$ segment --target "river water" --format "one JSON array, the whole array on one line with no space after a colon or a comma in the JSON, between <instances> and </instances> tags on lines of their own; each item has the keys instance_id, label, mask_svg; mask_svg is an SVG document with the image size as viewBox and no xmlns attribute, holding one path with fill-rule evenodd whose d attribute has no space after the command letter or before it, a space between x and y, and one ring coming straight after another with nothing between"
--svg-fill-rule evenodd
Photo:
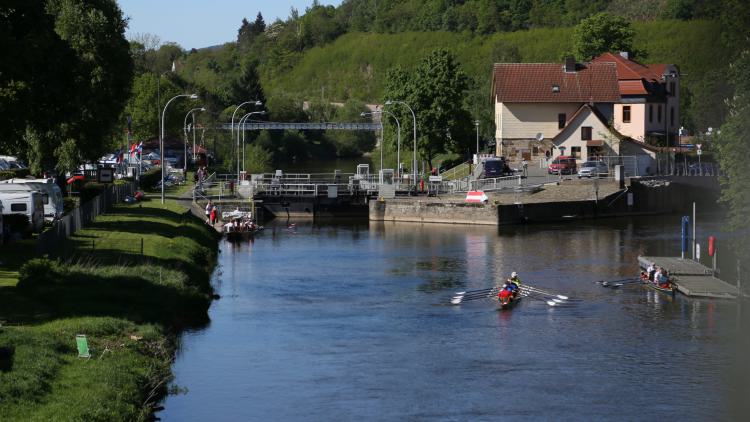
<instances>
[{"instance_id":1,"label":"river water","mask_svg":"<svg viewBox=\"0 0 750 422\"><path fill-rule=\"evenodd\" d=\"M741 306L732 301L673 298L638 285L607 289L593 282L636 275L638 254L679 256L679 216L668 217L503 228L358 222L332 225L273 223L251 243L223 243L213 286L221 297L210 309L211 325L185 334L174 367L176 385L188 389L184 394L169 396L158 416L166 421L495 420L501 419L592 420L738 420L737 397L750 392L734 353L741 343L737 336ZM526 299L511 310L498 310L490 300L467 302L459 306L447 305L454 291L487 287L516 270L525 282L583 300L570 307L550 307L545 302ZM700 237L719 226L704 222Z\"/></svg>"}]
</instances>

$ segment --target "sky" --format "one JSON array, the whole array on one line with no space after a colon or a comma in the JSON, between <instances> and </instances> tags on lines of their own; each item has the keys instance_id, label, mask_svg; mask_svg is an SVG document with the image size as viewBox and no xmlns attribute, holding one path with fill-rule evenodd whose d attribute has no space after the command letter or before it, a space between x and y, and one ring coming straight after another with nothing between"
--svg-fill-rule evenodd
<instances>
[{"instance_id":1,"label":"sky","mask_svg":"<svg viewBox=\"0 0 750 422\"><path fill-rule=\"evenodd\" d=\"M290 15L290 11L293 6L302 14L312 4L314 0L116 0L125 16L130 19L126 36L129 40L136 34L148 33L158 36L162 43L175 42L185 49L209 47L236 40L238 30L244 17L253 22L258 12L262 14L266 24L270 24L278 18L284 20ZM319 4L339 6L342 0L320 0Z\"/></svg>"}]
</instances>

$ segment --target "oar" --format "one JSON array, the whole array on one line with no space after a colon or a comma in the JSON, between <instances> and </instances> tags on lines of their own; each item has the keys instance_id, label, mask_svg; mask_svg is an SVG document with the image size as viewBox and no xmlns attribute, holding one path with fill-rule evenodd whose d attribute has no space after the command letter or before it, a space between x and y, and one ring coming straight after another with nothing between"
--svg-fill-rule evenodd
<instances>
[{"instance_id":1,"label":"oar","mask_svg":"<svg viewBox=\"0 0 750 422\"><path fill-rule=\"evenodd\" d=\"M528 296L529 295L534 294L545 299L546 300L551 300L556 303L561 304L569 304L568 300L560 299L555 297L551 297L548 295L541 294L537 292L534 291L521 289L521 293L522 293Z\"/></svg>"},{"instance_id":2,"label":"oar","mask_svg":"<svg viewBox=\"0 0 750 422\"><path fill-rule=\"evenodd\" d=\"M629 284L642 283L643 281L639 279L631 279L627 281L617 282L618 283L604 282L602 283L602 287L609 287L614 288Z\"/></svg>"},{"instance_id":3,"label":"oar","mask_svg":"<svg viewBox=\"0 0 750 422\"><path fill-rule=\"evenodd\" d=\"M491 290L483 293L473 293L469 295L456 295L451 298L451 304L459 304L465 301L475 300L493 297L495 293Z\"/></svg>"},{"instance_id":4,"label":"oar","mask_svg":"<svg viewBox=\"0 0 750 422\"><path fill-rule=\"evenodd\" d=\"M475 293L485 293L497 289L497 287L493 287L489 288L473 290L472 290L460 292L456 292L455 295L469 295Z\"/></svg>"},{"instance_id":5,"label":"oar","mask_svg":"<svg viewBox=\"0 0 750 422\"><path fill-rule=\"evenodd\" d=\"M523 297L532 299L544 302L548 304L550 306L556 306L559 305L555 302L551 300L547 300L540 297L530 295L529 293L528 293L520 295Z\"/></svg>"},{"instance_id":6,"label":"oar","mask_svg":"<svg viewBox=\"0 0 750 422\"><path fill-rule=\"evenodd\" d=\"M619 279L611 280L603 280L595 281L595 283L602 284L607 285L605 284L624 282L633 280L638 278L636 277L630 277L628 278Z\"/></svg>"},{"instance_id":7,"label":"oar","mask_svg":"<svg viewBox=\"0 0 750 422\"><path fill-rule=\"evenodd\" d=\"M553 297L564 300L574 300L576 299L572 299L567 296L561 295L541 289L528 285L521 285L522 290L523 288L545 295Z\"/></svg>"}]
</instances>

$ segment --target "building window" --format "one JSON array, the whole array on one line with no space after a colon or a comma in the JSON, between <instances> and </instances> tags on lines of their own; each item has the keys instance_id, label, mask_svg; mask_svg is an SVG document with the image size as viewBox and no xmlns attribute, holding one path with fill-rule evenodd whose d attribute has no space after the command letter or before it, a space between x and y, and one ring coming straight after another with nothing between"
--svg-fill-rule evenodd
<instances>
[{"instance_id":1,"label":"building window","mask_svg":"<svg viewBox=\"0 0 750 422\"><path fill-rule=\"evenodd\" d=\"M653 121L653 105L651 104L649 104L649 123L652 123Z\"/></svg>"},{"instance_id":2,"label":"building window","mask_svg":"<svg viewBox=\"0 0 750 422\"><path fill-rule=\"evenodd\" d=\"M572 146L571 149L571 155L572 157L580 159L581 157L581 147L579 146Z\"/></svg>"},{"instance_id":3,"label":"building window","mask_svg":"<svg viewBox=\"0 0 750 422\"><path fill-rule=\"evenodd\" d=\"M670 110L670 126L674 126L674 107L671 107Z\"/></svg>"},{"instance_id":4,"label":"building window","mask_svg":"<svg viewBox=\"0 0 750 422\"><path fill-rule=\"evenodd\" d=\"M592 140L592 127L581 127L581 140Z\"/></svg>"},{"instance_id":5,"label":"building window","mask_svg":"<svg viewBox=\"0 0 750 422\"><path fill-rule=\"evenodd\" d=\"M9 209L13 212L23 212L27 211L27 204L23 203L14 203L12 204L11 205L11 209Z\"/></svg>"},{"instance_id":6,"label":"building window","mask_svg":"<svg viewBox=\"0 0 750 422\"><path fill-rule=\"evenodd\" d=\"M622 119L624 123L630 123L631 119L631 107L629 106L623 106L622 113Z\"/></svg>"},{"instance_id":7,"label":"building window","mask_svg":"<svg viewBox=\"0 0 750 422\"><path fill-rule=\"evenodd\" d=\"M660 123L661 123L662 119L662 108L660 104L657 109L657 122Z\"/></svg>"},{"instance_id":8,"label":"building window","mask_svg":"<svg viewBox=\"0 0 750 422\"><path fill-rule=\"evenodd\" d=\"M566 121L566 115L565 113L561 113L559 114L558 115L558 127L559 129L563 129L565 127Z\"/></svg>"}]
</instances>

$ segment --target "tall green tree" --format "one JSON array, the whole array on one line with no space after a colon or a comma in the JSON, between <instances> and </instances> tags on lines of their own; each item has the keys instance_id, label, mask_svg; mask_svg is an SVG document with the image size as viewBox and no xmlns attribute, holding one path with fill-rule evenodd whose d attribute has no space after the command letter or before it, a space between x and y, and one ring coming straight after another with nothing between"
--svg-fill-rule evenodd
<instances>
[{"instance_id":1,"label":"tall green tree","mask_svg":"<svg viewBox=\"0 0 750 422\"><path fill-rule=\"evenodd\" d=\"M721 130L716 143L718 160L725 175L721 178L722 190L722 201L729 206L729 228L744 234L740 240L740 252L744 254L743 259L750 259L750 249L747 245L750 240L750 221L747 217L750 213L750 158L750 114L750 81L747 77L750 72L750 50L745 50L733 64L730 69L730 78L735 87L735 92L730 102L729 115Z\"/></svg>"},{"instance_id":2,"label":"tall green tree","mask_svg":"<svg viewBox=\"0 0 750 422\"><path fill-rule=\"evenodd\" d=\"M438 154L446 152L466 152L470 143L470 135L473 125L471 116L464 106L464 95L468 87L469 79L460 67L453 54L443 48L434 51L422 60L412 72L408 73L396 67L386 75L385 99L401 100L405 102L414 110L417 121L418 143L418 154L432 166L432 159ZM400 122L408 122L412 120L410 112L401 106L393 106L390 110L399 115Z\"/></svg>"},{"instance_id":3,"label":"tall green tree","mask_svg":"<svg viewBox=\"0 0 750 422\"><path fill-rule=\"evenodd\" d=\"M628 21L621 17L605 13L598 13L581 21L579 25L575 27L573 37L576 57L580 60L588 60L605 52L614 51L633 51L633 40L634 32Z\"/></svg>"}]
</instances>

